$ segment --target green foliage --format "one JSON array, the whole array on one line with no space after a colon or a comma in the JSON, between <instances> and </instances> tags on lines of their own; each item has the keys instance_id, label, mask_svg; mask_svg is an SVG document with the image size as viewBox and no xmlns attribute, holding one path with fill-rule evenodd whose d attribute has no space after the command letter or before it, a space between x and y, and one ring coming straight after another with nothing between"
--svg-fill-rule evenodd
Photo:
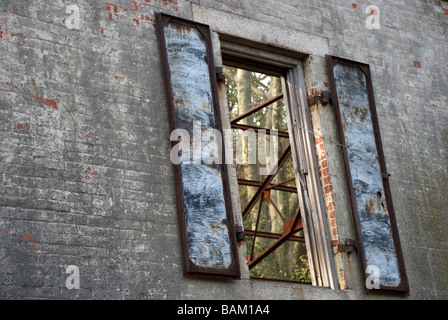
<instances>
[{"instance_id":1,"label":"green foliage","mask_svg":"<svg viewBox=\"0 0 448 320\"><path fill-rule=\"evenodd\" d=\"M229 113L231 119L269 99L281 92L281 79L255 72L245 73L233 67L225 67L224 70L226 82ZM250 276L255 278L274 279L304 282L310 282L310 270L304 242L286 241L250 270ZM284 219L292 218L297 211L298 200L296 195L282 191L271 190L270 197L284 216L281 220L277 212L268 201L263 202L257 223L257 217L259 210L260 202L258 202L244 220L244 230L253 230L282 234ZM245 123L262 128L275 129L288 132L286 110L283 99L249 116ZM248 256L256 257L269 247L276 240L258 237L254 243L252 236L246 236L246 243ZM259 164L251 165L238 162L236 167L238 178L261 182L264 178L259 175ZM290 177L294 176L294 165L290 158L278 172L272 183L277 183ZM245 207L258 188L240 185L239 190L242 209ZM279 138L279 157L290 142L287 138ZM243 139L235 133L239 132L234 129L234 151L243 144ZM296 187L295 181L291 180L286 186ZM246 155L251 146L246 143L245 148ZM258 151L258 138L256 147ZM238 92L243 92L240 97ZM291 199L293 195L297 199ZM239 105L241 103L250 105Z\"/></svg>"}]
</instances>

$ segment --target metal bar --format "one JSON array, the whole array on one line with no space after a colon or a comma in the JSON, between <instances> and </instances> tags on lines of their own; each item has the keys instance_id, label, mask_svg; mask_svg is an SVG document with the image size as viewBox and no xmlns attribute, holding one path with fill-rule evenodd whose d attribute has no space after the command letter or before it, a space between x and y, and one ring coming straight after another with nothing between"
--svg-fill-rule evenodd
<instances>
[{"instance_id":1,"label":"metal bar","mask_svg":"<svg viewBox=\"0 0 448 320\"><path fill-rule=\"evenodd\" d=\"M274 98L269 99L244 113L230 120L230 123L233 124L250 115L271 104L283 98L283 93L281 93L276 96L272 97Z\"/></svg>"},{"instance_id":2,"label":"metal bar","mask_svg":"<svg viewBox=\"0 0 448 320\"><path fill-rule=\"evenodd\" d=\"M257 238L257 233L259 222L262 206L263 200L262 202L262 198L260 198L260 201L259 208L256 221L255 232L253 236L253 241L250 255L250 259L252 259L255 246L256 236Z\"/></svg>"},{"instance_id":3,"label":"metal bar","mask_svg":"<svg viewBox=\"0 0 448 320\"><path fill-rule=\"evenodd\" d=\"M269 202L271 203L278 214L282 220L284 223L285 221L285 219L278 208L277 207L271 198L269 198Z\"/></svg>"},{"instance_id":4,"label":"metal bar","mask_svg":"<svg viewBox=\"0 0 448 320\"><path fill-rule=\"evenodd\" d=\"M267 189L271 189L271 188L279 186L284 184L285 183L289 182L296 179L295 178L294 176L290 178L280 182L276 184L272 185L268 187L267 188Z\"/></svg>"},{"instance_id":5,"label":"metal bar","mask_svg":"<svg viewBox=\"0 0 448 320\"><path fill-rule=\"evenodd\" d=\"M281 168L287 159L290 154L291 148L290 144L284 152L277 163L276 170L273 169L273 173L272 171L270 175L269 174L259 187L257 191L247 205L242 214L244 220L250 211L253 207L260 196L261 194L271 182L280 168Z\"/></svg>"},{"instance_id":6,"label":"metal bar","mask_svg":"<svg viewBox=\"0 0 448 320\"><path fill-rule=\"evenodd\" d=\"M257 237L268 238L274 239L278 239L282 237L282 234L279 234L267 232L262 232L258 231L257 233ZM305 238L304 237L296 236L291 235L288 239L288 241L294 241L301 242L305 242ZM255 231L253 230L245 230L245 235L248 236L253 236L253 235Z\"/></svg>"},{"instance_id":7,"label":"metal bar","mask_svg":"<svg viewBox=\"0 0 448 320\"><path fill-rule=\"evenodd\" d=\"M280 137L287 138L289 138L289 134L287 132L279 131L275 129L260 128L258 127L234 123L235 124L231 124L231 128L234 129L250 130L249 129L256 131L254 132L258 132L261 130L265 130L265 133L269 135L271 134L271 131L277 131L277 135Z\"/></svg>"},{"instance_id":8,"label":"metal bar","mask_svg":"<svg viewBox=\"0 0 448 320\"><path fill-rule=\"evenodd\" d=\"M276 190L293 193L297 193L297 188L293 187L278 185L280 186L276 186L272 184L265 189L271 189ZM248 180L242 179L238 179L238 184L243 185L249 186L258 187L261 185L261 182L257 181Z\"/></svg>"},{"instance_id":9,"label":"metal bar","mask_svg":"<svg viewBox=\"0 0 448 320\"><path fill-rule=\"evenodd\" d=\"M300 219L300 208L299 210L296 215L295 215L293 224L291 226L290 230L283 234L281 236L276 242L266 249L258 256L254 259L252 259L252 254L248 265L250 270L252 268L260 262L268 255L271 253L281 245L289 238L292 233L294 229L294 226L297 221L297 219Z\"/></svg>"}]
</instances>

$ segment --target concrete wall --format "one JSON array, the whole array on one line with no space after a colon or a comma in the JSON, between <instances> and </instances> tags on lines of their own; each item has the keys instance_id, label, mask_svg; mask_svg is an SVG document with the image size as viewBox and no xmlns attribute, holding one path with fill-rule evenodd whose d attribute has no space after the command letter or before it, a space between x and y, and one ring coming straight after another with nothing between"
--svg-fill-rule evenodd
<instances>
[{"instance_id":1,"label":"concrete wall","mask_svg":"<svg viewBox=\"0 0 448 320\"><path fill-rule=\"evenodd\" d=\"M0 2L0 298L89 299L265 299L367 299L371 298L448 299L448 233L446 219L448 172L448 86L448 3L444 1L293 1L132 0L51 1L12 0ZM308 94L329 90L324 57L327 53L370 64L379 120L404 258L410 285L410 295L365 294L357 254L336 253L340 291L306 285L249 280L243 269L243 280L224 281L183 277L173 172L169 156L169 129L154 17L159 11L211 25L216 46L222 33L308 54L304 67ZM317 156L328 165L326 201L333 242L354 237L340 151L334 144L325 142L325 153ZM314 106L311 111L314 129L328 137L338 137L331 104ZM367 29L365 8L374 4L380 9L380 29ZM80 289L66 289L66 268L76 264L80 273ZM80 15L79 29L70 27L73 10L66 11L70 5L77 5Z\"/></svg>"}]
</instances>

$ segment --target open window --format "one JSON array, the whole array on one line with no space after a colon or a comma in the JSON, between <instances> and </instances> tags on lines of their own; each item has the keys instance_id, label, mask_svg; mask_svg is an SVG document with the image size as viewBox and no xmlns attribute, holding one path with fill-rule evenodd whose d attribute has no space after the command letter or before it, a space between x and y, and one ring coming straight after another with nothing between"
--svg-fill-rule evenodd
<instances>
[{"instance_id":1,"label":"open window","mask_svg":"<svg viewBox=\"0 0 448 320\"><path fill-rule=\"evenodd\" d=\"M303 74L300 57L289 57L277 51L265 50L220 39L223 60L225 65L237 69L228 69L229 74L241 72L253 78L258 89L269 87L269 91L249 103L238 103L238 110L231 122L234 129L265 137L265 146L277 146L266 151L262 170L258 163L249 164L258 166L257 174L249 174L251 168L237 168L244 173L239 179L240 194L244 207L243 211L249 254L248 264L256 277L310 282L314 285L334 288L336 282L324 205L317 169L316 155L307 106ZM172 147L171 155L182 161L173 161L176 182L178 214L181 233L184 271L185 275L208 275L230 277L239 277L240 273L236 247L236 237L230 195L227 167L222 161L225 157L225 142L216 138L223 135L217 93L217 82L209 26L163 14L156 14L157 26L170 122ZM204 153L209 154L208 145L212 136L215 153L219 153L218 161L206 162L203 157ZM283 252L281 266L267 273L263 269L272 269L273 251ZM204 142L203 132L216 129L217 134L209 136ZM255 139L255 146L261 150L263 139Z\"/></svg>"},{"instance_id":2,"label":"open window","mask_svg":"<svg viewBox=\"0 0 448 320\"><path fill-rule=\"evenodd\" d=\"M221 33L219 43L225 74L214 63L211 32L209 26L163 14L156 14L157 27L170 123L172 147L171 155L181 161L173 161L185 275L202 275L240 278L240 259L238 255L238 241L246 240L248 266L252 278L309 282L316 286L336 288L337 282L322 186L319 179L314 132L310 120L302 64L303 55L280 49L240 40ZM381 274L379 288L388 290L409 291L399 240L376 116L369 65L327 56L328 74L330 78L332 98L336 113L344 161L359 252L367 287L376 268ZM236 164L238 192L241 204L241 217L237 216L238 222L243 221L245 236L235 227L231 196L229 180L226 153L236 151L231 160ZM226 150L228 143L222 129L221 114L223 106L219 105L218 81L226 81L227 97L234 150Z\"/></svg>"},{"instance_id":3,"label":"open window","mask_svg":"<svg viewBox=\"0 0 448 320\"><path fill-rule=\"evenodd\" d=\"M311 283L310 271L299 205L286 116L286 110L282 88L282 81L280 77L247 69L229 66L224 67L231 127L233 131L233 145L246 243L249 269L251 278L292 281Z\"/></svg>"},{"instance_id":4,"label":"open window","mask_svg":"<svg viewBox=\"0 0 448 320\"><path fill-rule=\"evenodd\" d=\"M254 164L236 164L247 247L248 263L251 277L306 282L319 286L335 288L336 282L333 255L329 240L328 223L324 203L322 188L319 180L316 153L307 103L302 66L302 56L274 48L263 48L222 35L220 41L223 63L226 67L227 91L231 126L235 131L235 149L251 136L247 131L259 138L266 135L268 141L265 145L277 142L277 148L271 146L258 153L264 161L260 161ZM269 162L262 158L264 153L269 154ZM249 153L253 151L248 144L245 151ZM257 138L257 148L264 146ZM237 140L239 135L243 135L244 139ZM236 156L242 156L237 151ZM260 174L263 168L264 174Z\"/></svg>"}]
</instances>

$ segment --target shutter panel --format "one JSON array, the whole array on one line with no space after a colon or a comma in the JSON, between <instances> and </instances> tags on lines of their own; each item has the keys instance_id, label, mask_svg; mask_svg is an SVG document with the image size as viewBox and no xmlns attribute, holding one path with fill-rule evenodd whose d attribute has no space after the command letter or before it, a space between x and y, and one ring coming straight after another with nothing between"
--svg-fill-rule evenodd
<instances>
[{"instance_id":1,"label":"shutter panel","mask_svg":"<svg viewBox=\"0 0 448 320\"><path fill-rule=\"evenodd\" d=\"M192 160L185 156L186 149L182 148L182 162L174 165L178 213L182 245L184 274L232 277L240 277L240 272L237 254L236 242L227 171L225 164L204 162L201 156L211 144L201 141L201 134L210 129L217 130L222 134L220 112L218 102L216 76L211 41L211 34L208 26L157 12L156 19L158 36L162 62L171 132L179 128L188 134L186 141L190 140ZM220 154L220 159L225 159L223 144L223 139L216 139L219 143L219 150L213 150Z\"/></svg>"},{"instance_id":2,"label":"shutter panel","mask_svg":"<svg viewBox=\"0 0 448 320\"><path fill-rule=\"evenodd\" d=\"M379 289L401 291L409 291L408 285L394 211L386 166L382 146L374 99L370 70L368 65L327 55L327 65L335 111L341 143L345 146L342 150L348 185L352 212L358 243L358 253L360 257L367 289Z\"/></svg>"},{"instance_id":3,"label":"shutter panel","mask_svg":"<svg viewBox=\"0 0 448 320\"><path fill-rule=\"evenodd\" d=\"M306 242L312 285L336 288L337 282L335 267L329 239L330 239L323 195L319 179L314 138L309 132L313 132L306 99L306 91L302 65L300 64L288 70L286 79L283 80L283 89L286 97L285 102L292 157L294 165L300 210Z\"/></svg>"}]
</instances>

